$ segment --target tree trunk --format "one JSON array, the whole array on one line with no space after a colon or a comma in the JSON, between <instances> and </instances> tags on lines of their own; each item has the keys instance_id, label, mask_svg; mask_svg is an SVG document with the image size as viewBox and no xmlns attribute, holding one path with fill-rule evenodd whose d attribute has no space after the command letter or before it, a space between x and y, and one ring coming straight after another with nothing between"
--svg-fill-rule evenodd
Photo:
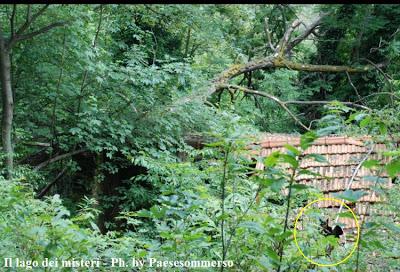
<instances>
[{"instance_id":1,"label":"tree trunk","mask_svg":"<svg viewBox=\"0 0 400 272\"><path fill-rule=\"evenodd\" d=\"M5 157L6 175L7 179L12 179L13 163L13 157L12 134L13 108L13 95L11 81L11 73L10 54L10 50L6 46L4 39L0 39L0 75L2 94L2 126L1 124L2 132L2 145L6 158Z\"/></svg>"}]
</instances>

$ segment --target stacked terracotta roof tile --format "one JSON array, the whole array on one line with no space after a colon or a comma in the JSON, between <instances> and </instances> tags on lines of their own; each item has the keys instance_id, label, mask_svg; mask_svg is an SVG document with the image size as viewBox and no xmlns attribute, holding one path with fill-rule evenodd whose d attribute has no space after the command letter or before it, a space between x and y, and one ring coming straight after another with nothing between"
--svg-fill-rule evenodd
<instances>
[{"instance_id":1,"label":"stacked terracotta roof tile","mask_svg":"<svg viewBox=\"0 0 400 272\"><path fill-rule=\"evenodd\" d=\"M356 139L344 136L330 136L317 139L305 152L305 154L319 154L324 156L327 162L319 162L309 159L303 160L300 165L301 168L310 170L319 174L321 176L301 175L297 177L297 183L306 184L320 189L326 197L333 197L332 194L344 191L347 187L350 180L356 168L369 151L371 147L366 144L369 137L364 137ZM362 190L368 193L364 196L352 207L358 218L362 218L368 216L373 208L371 204L382 201L375 191L369 190L376 182L366 177L376 176L376 173L372 172L368 168L361 167L357 172L353 181L350 187L353 190ZM275 134L266 134L258 144L261 146L261 157L266 157L275 151L286 152L285 144L296 146L300 146L300 137L298 136ZM384 163L380 151L385 150L385 144L376 144L367 159L376 159ZM341 205L336 202L323 201L325 202L318 202L320 207L336 209ZM347 228L355 228L354 220L341 217L340 221L345 224ZM385 173L380 173L380 178L384 178L384 182L378 183L386 187L390 187L392 183ZM259 162L256 166L257 169L264 169L263 164Z\"/></svg>"}]
</instances>

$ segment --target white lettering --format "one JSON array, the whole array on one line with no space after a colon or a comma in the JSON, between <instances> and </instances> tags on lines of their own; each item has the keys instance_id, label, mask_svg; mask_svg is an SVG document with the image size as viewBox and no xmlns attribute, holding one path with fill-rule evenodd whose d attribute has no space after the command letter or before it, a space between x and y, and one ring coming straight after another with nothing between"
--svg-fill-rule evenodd
<instances>
[{"instance_id":1,"label":"white lettering","mask_svg":"<svg viewBox=\"0 0 400 272\"><path fill-rule=\"evenodd\" d=\"M125 266L125 261L121 258L111 258L111 267L116 267L114 266L121 267L125 267L126 265Z\"/></svg>"},{"instance_id":2,"label":"white lettering","mask_svg":"<svg viewBox=\"0 0 400 272\"><path fill-rule=\"evenodd\" d=\"M138 259L133 258L132 261L132 267L138 267L142 268L144 266L145 262L144 260Z\"/></svg>"},{"instance_id":3,"label":"white lettering","mask_svg":"<svg viewBox=\"0 0 400 272\"><path fill-rule=\"evenodd\" d=\"M12 258L4 258L4 267L12 267Z\"/></svg>"},{"instance_id":4,"label":"white lettering","mask_svg":"<svg viewBox=\"0 0 400 272\"><path fill-rule=\"evenodd\" d=\"M158 262L156 261L158 260L154 258L150 258L149 261L149 266L152 267L153 267L154 263Z\"/></svg>"}]
</instances>

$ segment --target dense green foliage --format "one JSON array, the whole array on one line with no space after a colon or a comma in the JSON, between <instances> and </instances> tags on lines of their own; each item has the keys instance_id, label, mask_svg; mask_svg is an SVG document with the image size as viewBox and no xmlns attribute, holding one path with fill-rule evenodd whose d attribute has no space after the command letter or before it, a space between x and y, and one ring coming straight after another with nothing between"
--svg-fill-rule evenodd
<instances>
[{"instance_id":1,"label":"dense green foliage","mask_svg":"<svg viewBox=\"0 0 400 272\"><path fill-rule=\"evenodd\" d=\"M396 140L399 136L400 58L399 5L365 5L49 5L29 27L30 32L55 22L64 23L38 35L15 44L10 52L14 103L13 140L15 165L12 178L8 180L2 152L0 186L0 265L4 265L4 258L10 257L28 260L59 259L99 259L109 262L110 258L174 260L202 260L233 261L233 267L217 268L222 271L340 271L388 271L400 270L399 181L400 151ZM388 198L381 208L393 212L393 217L375 215L372 221L363 223L360 246L348 261L336 267L317 267L307 262L298 252L293 242L293 218L304 204L323 195L317 188L295 184L295 178L302 174L315 174L299 168L302 159L324 160L322 156L302 154L316 138L330 134L373 135L372 141L386 143L389 148L387 165L368 159L363 165L379 173L386 170L395 185L390 189L380 186L378 177L374 189ZM355 66L368 65L374 68L362 73L330 73L270 67L248 71L230 80L235 84L276 97L284 107L272 99L230 89L204 96L213 80L219 73L230 67L273 55L268 36L275 47L295 18L308 24L322 12L327 14L311 36L292 49L289 58L300 63ZM261 132L303 134L301 147L287 146L287 152L275 153L264 159L265 170L255 170L250 146L257 140ZM39 13L43 5L0 5L0 35L12 36L30 15ZM327 238L312 248L319 253L337 241ZM363 195L348 190L340 198L355 202ZM349 246L333 252L335 261L347 253ZM203 269L171 267L166 271L207 271ZM306 228L305 237L315 237L315 228ZM316 100L325 102L309 105L295 102ZM87 271L110 271L107 266ZM330 103L325 101L343 101L357 104ZM302 34L300 27L294 30L293 36ZM147 267L146 271L161 271L155 267ZM45 271L63 271L60 267ZM309 132L299 123L309 125ZM289 198L282 190L290 190ZM117 271L133 271L126 267Z\"/></svg>"}]
</instances>

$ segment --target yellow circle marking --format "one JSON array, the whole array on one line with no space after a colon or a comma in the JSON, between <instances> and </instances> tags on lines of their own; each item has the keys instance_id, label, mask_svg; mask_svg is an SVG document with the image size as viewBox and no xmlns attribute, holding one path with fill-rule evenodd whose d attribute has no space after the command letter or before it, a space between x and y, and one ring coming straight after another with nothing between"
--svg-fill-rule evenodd
<instances>
[{"instance_id":1,"label":"yellow circle marking","mask_svg":"<svg viewBox=\"0 0 400 272\"><path fill-rule=\"evenodd\" d=\"M294 233L293 233L296 246L301 254L306 260L315 265L325 267L335 266L340 264L343 263L349 259L356 249L359 241L360 235L360 227L356 216L349 206L345 204L342 200L334 198L320 198L318 199L313 201L309 203L304 207L301 209L295 220L294 229ZM338 262L331 264L324 264L318 263L314 261L306 256L305 255L298 244L296 234L297 236L297 226L299 218L300 218L305 210L311 205L317 202L322 201L327 201L325 200L332 201L333 201L341 204L348 209L351 213L355 221L357 229L357 238L355 243L352 249L348 255Z\"/></svg>"}]
</instances>

